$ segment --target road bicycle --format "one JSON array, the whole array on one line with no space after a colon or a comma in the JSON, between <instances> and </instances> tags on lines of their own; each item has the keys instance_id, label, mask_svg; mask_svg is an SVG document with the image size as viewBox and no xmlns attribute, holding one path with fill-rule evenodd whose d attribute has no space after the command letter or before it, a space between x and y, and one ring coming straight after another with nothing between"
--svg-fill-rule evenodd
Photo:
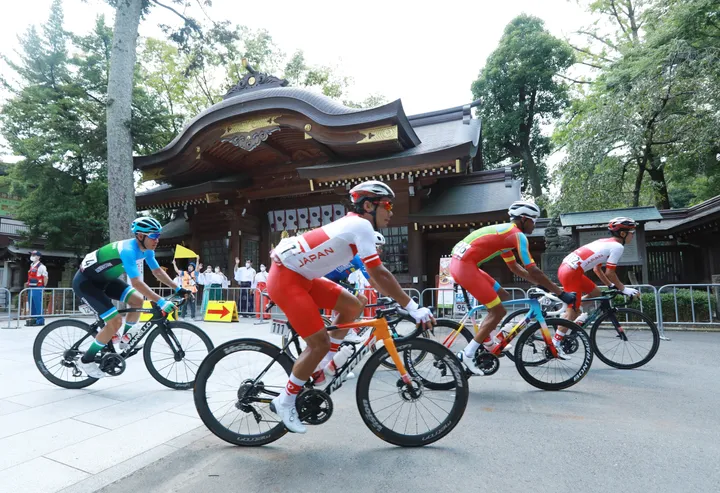
<instances>
[{"instance_id":1,"label":"road bicycle","mask_svg":"<svg viewBox=\"0 0 720 493\"><path fill-rule=\"evenodd\" d=\"M589 338L583 329L573 322L559 318L546 318L539 301L545 294L541 289L529 289L528 298L504 301L502 305L530 305L500 342L491 351L481 344L473 357L478 368L484 371L485 377L498 372L501 357L511 355L518 372L525 381L538 388L545 390L562 390L578 383L587 373L592 363L593 355ZM479 321L476 317L485 306L478 305L467 312L459 322L449 319L438 319L434 328L434 339L455 353L461 351L473 338L479 328ZM563 340L561 347L566 354L571 356L570 360L564 360L559 357L553 342L554 333L558 327L565 327L577 335L571 339ZM507 351L508 345L517 338L513 354ZM475 374L466 369L468 377ZM414 335L418 335L423 329L419 328ZM472 327L472 333L467 327Z\"/></svg>"},{"instance_id":2,"label":"road bicycle","mask_svg":"<svg viewBox=\"0 0 720 493\"><path fill-rule=\"evenodd\" d=\"M602 296L595 298L584 298L582 302L597 302L596 307L581 326L590 328L590 342L595 355L604 363L617 369L633 369L641 367L653 359L659 349L660 335L658 328L650 317L641 311L613 301L623 293L615 289L610 289L602 291ZM564 314L567 305L550 293L546 293L544 308L545 314ZM524 316L528 309L520 309L510 314L503 320L503 324ZM564 338L570 340L575 337L573 333L569 333Z\"/></svg>"},{"instance_id":3,"label":"road bicycle","mask_svg":"<svg viewBox=\"0 0 720 493\"><path fill-rule=\"evenodd\" d=\"M155 380L169 388L183 390L193 388L195 375L201 361L213 348L213 343L207 334L197 326L186 322L166 320L172 312L163 312L156 303L151 303L151 308L131 308L118 310L119 314L134 313L151 314L151 318L132 335L127 347L119 351L111 341L96 355L95 360L103 372L110 376L119 376L126 370L126 360L142 350L146 367ZM79 389L94 384L98 379L88 376L78 368L77 364L104 324L99 318L92 324L73 319L62 319L50 323L39 332L34 342L33 353L35 364L44 377L54 384L69 389ZM185 298L174 296L169 299L177 306L174 312L186 302ZM139 344L147 334L147 339L143 347ZM86 307L88 313L96 314Z\"/></svg>"},{"instance_id":4,"label":"road bicycle","mask_svg":"<svg viewBox=\"0 0 720 493\"><path fill-rule=\"evenodd\" d=\"M355 351L322 390L309 381L297 397L298 414L301 420L310 425L324 424L333 414L332 394L342 386L349 374L371 351L374 342L382 342L383 346L371 355L363 367L357 380L356 397L358 410L366 426L379 438L395 445L412 447L428 445L444 437L454 429L465 411L469 394L466 376L461 364L449 350L436 342L421 338L397 342L392 338L386 317L396 314L397 308L378 309L375 318L325 328L327 330L369 327L371 332L364 343L353 347ZM293 361L287 353L288 346L299 338L288 322L287 329L292 335L284 348L259 339L236 339L219 346L210 353L200 366L194 391L196 409L203 422L216 436L230 443L243 446L260 446L276 441L288 432L279 417L269 410L270 401L283 391L293 366ZM419 353L433 356L414 364ZM392 368L382 364L385 360L392 360ZM441 369L432 362L442 362ZM425 382L437 384L428 386Z\"/></svg>"}]
</instances>

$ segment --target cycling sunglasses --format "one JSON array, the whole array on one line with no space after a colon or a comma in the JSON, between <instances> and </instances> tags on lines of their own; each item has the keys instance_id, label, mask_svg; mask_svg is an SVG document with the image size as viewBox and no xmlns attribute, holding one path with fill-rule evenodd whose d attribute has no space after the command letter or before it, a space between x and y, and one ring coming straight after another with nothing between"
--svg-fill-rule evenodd
<instances>
[{"instance_id":1,"label":"cycling sunglasses","mask_svg":"<svg viewBox=\"0 0 720 493\"><path fill-rule=\"evenodd\" d=\"M161 233L147 233L146 236L151 239L153 240L157 240L161 237Z\"/></svg>"},{"instance_id":2,"label":"cycling sunglasses","mask_svg":"<svg viewBox=\"0 0 720 493\"><path fill-rule=\"evenodd\" d=\"M378 202L374 202L376 206L383 206L385 210L390 211L392 211L393 207L393 203L389 201L376 201Z\"/></svg>"}]
</instances>

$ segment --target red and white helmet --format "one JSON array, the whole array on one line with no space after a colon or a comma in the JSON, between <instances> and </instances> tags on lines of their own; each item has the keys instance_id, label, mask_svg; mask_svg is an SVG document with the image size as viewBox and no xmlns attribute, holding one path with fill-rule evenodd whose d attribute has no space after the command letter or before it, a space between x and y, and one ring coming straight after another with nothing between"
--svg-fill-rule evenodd
<instances>
[{"instance_id":1,"label":"red and white helmet","mask_svg":"<svg viewBox=\"0 0 720 493\"><path fill-rule=\"evenodd\" d=\"M395 200L395 194L389 186L382 182L375 180L371 180L360 183L350 190L350 197L353 204L358 204L364 200L362 199L376 199L387 198L391 200Z\"/></svg>"},{"instance_id":2,"label":"red and white helmet","mask_svg":"<svg viewBox=\"0 0 720 493\"><path fill-rule=\"evenodd\" d=\"M634 231L637 227L637 222L631 218L625 217L617 217L610 220L608 224L608 230L614 233L618 233L621 231Z\"/></svg>"}]
</instances>

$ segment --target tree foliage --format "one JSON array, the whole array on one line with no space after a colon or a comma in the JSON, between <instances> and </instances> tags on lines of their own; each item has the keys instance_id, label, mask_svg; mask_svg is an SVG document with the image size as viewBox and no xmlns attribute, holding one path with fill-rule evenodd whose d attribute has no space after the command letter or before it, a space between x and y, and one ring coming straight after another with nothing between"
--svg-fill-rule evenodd
<instances>
[{"instance_id":1,"label":"tree foliage","mask_svg":"<svg viewBox=\"0 0 720 493\"><path fill-rule=\"evenodd\" d=\"M498 47L489 57L477 80L471 85L474 97L481 100L479 110L483 123L483 151L485 160L494 164L503 164L509 160L522 160L524 174L533 196L542 201L543 188L547 183L545 160L551 151L551 141L542 128L560 117L569 100L566 81L557 76L573 64L573 52L567 43L554 37L545 29L543 21L535 17L522 15L516 18L506 27Z\"/></svg>"},{"instance_id":2,"label":"tree foliage","mask_svg":"<svg viewBox=\"0 0 720 493\"><path fill-rule=\"evenodd\" d=\"M556 132L557 142L564 146L567 154L554 176L561 190L557 205L562 211L655 204L659 209L686 205L717 195L718 171L718 119L720 112L718 93L718 28L712 19L718 15L719 0L708 0L637 2L604 0L590 5L614 20L618 26L616 36L606 38L606 45L616 48L611 59L608 52L603 52L599 73L589 91L576 99Z\"/></svg>"}]
</instances>

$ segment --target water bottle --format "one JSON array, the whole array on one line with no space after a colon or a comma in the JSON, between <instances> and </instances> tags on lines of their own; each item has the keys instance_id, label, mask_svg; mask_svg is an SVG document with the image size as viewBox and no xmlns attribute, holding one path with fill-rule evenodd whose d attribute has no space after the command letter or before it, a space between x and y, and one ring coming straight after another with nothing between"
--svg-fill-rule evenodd
<instances>
[{"instance_id":1,"label":"water bottle","mask_svg":"<svg viewBox=\"0 0 720 493\"><path fill-rule=\"evenodd\" d=\"M345 364L354 353L355 351L353 346L349 344L342 344L334 356L332 361L326 366L326 373L329 373L329 376L334 376L338 370Z\"/></svg>"}]
</instances>

